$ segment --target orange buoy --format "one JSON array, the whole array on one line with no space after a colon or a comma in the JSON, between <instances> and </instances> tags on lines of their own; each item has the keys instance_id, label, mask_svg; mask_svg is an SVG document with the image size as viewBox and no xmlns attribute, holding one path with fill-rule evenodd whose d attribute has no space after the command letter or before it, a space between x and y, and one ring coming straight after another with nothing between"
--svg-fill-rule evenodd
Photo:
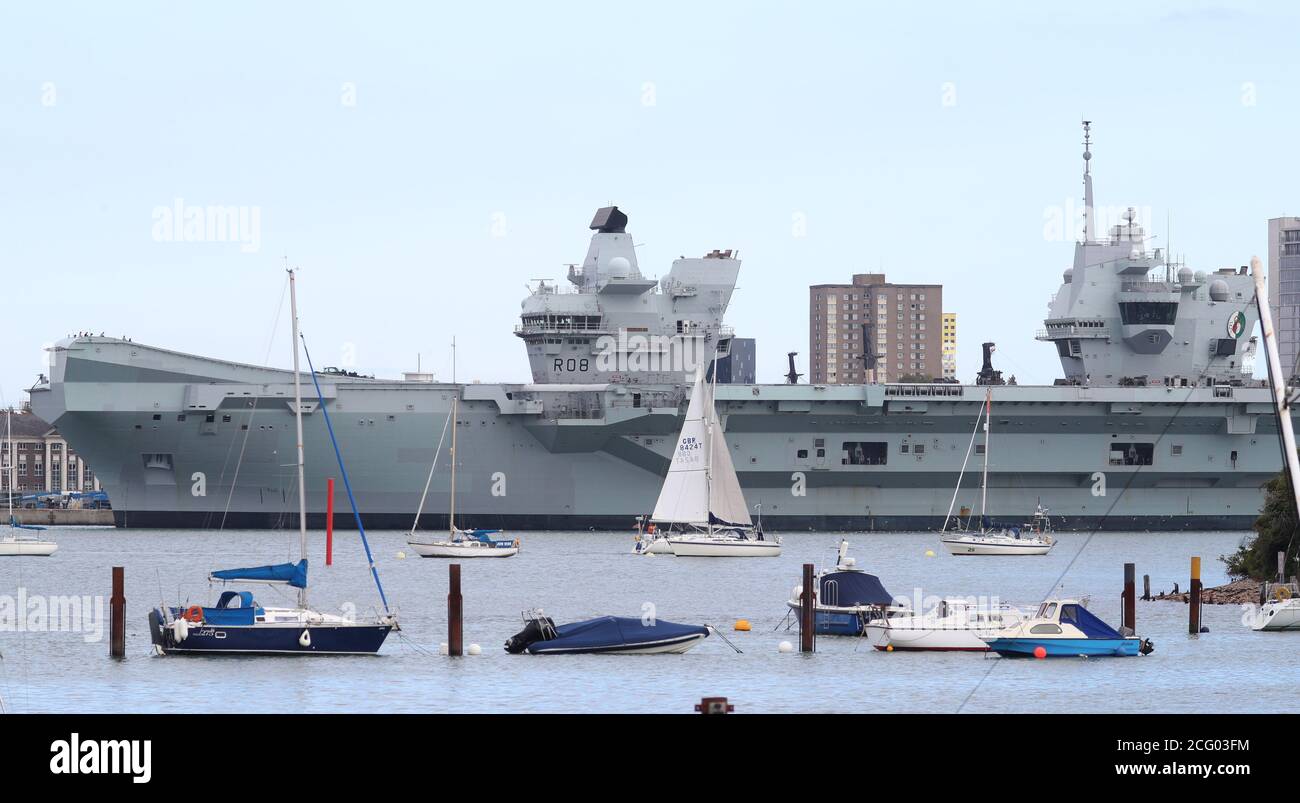
<instances>
[{"instance_id":1,"label":"orange buoy","mask_svg":"<svg viewBox=\"0 0 1300 803\"><path fill-rule=\"evenodd\" d=\"M1044 659L1047 655L1047 650L1042 646L1040 645L1035 647L1033 654L1036 659Z\"/></svg>"},{"instance_id":2,"label":"orange buoy","mask_svg":"<svg viewBox=\"0 0 1300 803\"><path fill-rule=\"evenodd\" d=\"M203 610L201 606L195 605L188 607L182 616L182 618L188 621L196 623L201 623L203 620Z\"/></svg>"},{"instance_id":3,"label":"orange buoy","mask_svg":"<svg viewBox=\"0 0 1300 803\"><path fill-rule=\"evenodd\" d=\"M734 630L743 632L747 632L751 630L751 626L749 621L745 619L738 619L734 625Z\"/></svg>"}]
</instances>

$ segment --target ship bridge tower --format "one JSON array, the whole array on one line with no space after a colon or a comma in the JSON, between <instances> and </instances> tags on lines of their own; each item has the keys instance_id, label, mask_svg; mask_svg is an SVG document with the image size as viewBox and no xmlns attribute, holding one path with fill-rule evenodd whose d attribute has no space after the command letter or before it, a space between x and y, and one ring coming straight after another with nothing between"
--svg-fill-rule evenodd
<instances>
[{"instance_id":1,"label":"ship bridge tower","mask_svg":"<svg viewBox=\"0 0 1300 803\"><path fill-rule=\"evenodd\" d=\"M615 205L598 209L589 227L594 232L584 262L568 266L569 289L540 280L522 304L521 322L515 332L525 343L535 384L602 384L607 383L682 384L689 382L697 364L728 355L732 332L721 324L738 276L740 263L731 250L715 250L700 258L678 258L660 282L641 273L633 240L627 230L628 216Z\"/></svg>"},{"instance_id":2,"label":"ship bridge tower","mask_svg":"<svg viewBox=\"0 0 1300 803\"><path fill-rule=\"evenodd\" d=\"M1097 221L1104 216L1093 200L1091 121L1084 121L1084 197L1082 238L1076 243L1073 265L1064 272L1061 287L1051 301L1045 325L1036 338L1056 345L1067 384L1176 386L1239 382L1248 379L1250 356L1239 341L1255 326L1252 282L1248 276L1231 268L1219 270L1212 281L1204 273L1178 268L1166 257L1166 249L1146 250L1147 233L1130 206L1102 239L1097 236Z\"/></svg>"}]
</instances>

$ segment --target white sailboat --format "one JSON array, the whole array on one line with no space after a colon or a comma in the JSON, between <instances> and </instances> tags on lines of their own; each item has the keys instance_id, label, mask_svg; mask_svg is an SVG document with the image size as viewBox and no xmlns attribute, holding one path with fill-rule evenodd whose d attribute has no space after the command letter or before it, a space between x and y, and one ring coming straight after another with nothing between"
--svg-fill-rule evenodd
<instances>
[{"instance_id":1,"label":"white sailboat","mask_svg":"<svg viewBox=\"0 0 1300 803\"><path fill-rule=\"evenodd\" d=\"M694 385L682 430L652 518L677 557L778 556L781 550L780 540L767 539L751 520L735 469L717 419L712 385L706 381L703 364L697 368Z\"/></svg>"},{"instance_id":2,"label":"white sailboat","mask_svg":"<svg viewBox=\"0 0 1300 803\"><path fill-rule=\"evenodd\" d=\"M991 405L991 390L987 390L982 414L977 421L977 431L972 433L971 445L968 449L943 528L942 543L951 555L1046 555L1056 543L1046 532L1032 531L1025 534L1020 527L1002 527L993 525L987 513L988 472ZM979 528L975 530L970 529L970 519L966 521L965 528L949 532L948 525L953 519L952 513L975 438L981 423L984 431L984 459L981 488Z\"/></svg>"},{"instance_id":3,"label":"white sailboat","mask_svg":"<svg viewBox=\"0 0 1300 803\"><path fill-rule=\"evenodd\" d=\"M12 409L6 411L6 437L8 456L8 525L0 536L0 557L29 556L50 556L59 548L55 542L27 534L31 531L39 531L44 528L19 524L13 510L13 498L15 491L15 453L12 435Z\"/></svg>"},{"instance_id":4,"label":"white sailboat","mask_svg":"<svg viewBox=\"0 0 1300 803\"><path fill-rule=\"evenodd\" d=\"M443 433L444 440L447 426L452 426L452 437L450 453L451 475L448 534L446 538L416 535L416 529L428 489L428 481L411 529L408 535L408 544L419 556L429 558L502 558L516 555L519 550L519 539L503 538L500 530L479 529L467 530L459 528L455 524L457 452L457 427L453 424L457 416L459 396L458 390L453 398L452 409ZM430 482L436 465L436 456L430 471ZM437 453L441 452L441 439Z\"/></svg>"}]
</instances>

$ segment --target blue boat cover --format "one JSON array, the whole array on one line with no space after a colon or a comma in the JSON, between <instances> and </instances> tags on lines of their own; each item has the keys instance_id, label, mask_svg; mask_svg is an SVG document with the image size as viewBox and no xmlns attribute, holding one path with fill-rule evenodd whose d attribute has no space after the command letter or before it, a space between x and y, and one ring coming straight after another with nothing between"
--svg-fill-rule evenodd
<instances>
[{"instance_id":1,"label":"blue boat cover","mask_svg":"<svg viewBox=\"0 0 1300 803\"><path fill-rule=\"evenodd\" d=\"M225 581L254 580L268 582L282 582L297 588L307 588L307 578L308 562L305 558L295 563L290 563L215 571L210 574L212 578Z\"/></svg>"},{"instance_id":2,"label":"blue boat cover","mask_svg":"<svg viewBox=\"0 0 1300 803\"><path fill-rule=\"evenodd\" d=\"M486 544L499 545L513 545L513 539L492 539L492 535L500 533L501 529L475 529L466 534L471 538Z\"/></svg>"},{"instance_id":3,"label":"blue boat cover","mask_svg":"<svg viewBox=\"0 0 1300 803\"><path fill-rule=\"evenodd\" d=\"M664 621L647 624L636 618L607 616L594 619L557 626L555 639L534 642L527 648L530 653L553 651L577 652L584 651L601 651L646 644L693 635L708 635L707 627L678 624Z\"/></svg>"},{"instance_id":4,"label":"blue boat cover","mask_svg":"<svg viewBox=\"0 0 1300 803\"><path fill-rule=\"evenodd\" d=\"M1124 638L1121 634L1082 606L1074 604L1062 605L1059 618L1062 623L1070 623L1083 632L1088 638L1107 639L1119 639Z\"/></svg>"},{"instance_id":5,"label":"blue boat cover","mask_svg":"<svg viewBox=\"0 0 1300 803\"><path fill-rule=\"evenodd\" d=\"M868 573L855 571L836 571L823 575L820 584L819 602L823 605L840 606L875 605L890 605L894 598L883 586L877 577Z\"/></svg>"}]
</instances>

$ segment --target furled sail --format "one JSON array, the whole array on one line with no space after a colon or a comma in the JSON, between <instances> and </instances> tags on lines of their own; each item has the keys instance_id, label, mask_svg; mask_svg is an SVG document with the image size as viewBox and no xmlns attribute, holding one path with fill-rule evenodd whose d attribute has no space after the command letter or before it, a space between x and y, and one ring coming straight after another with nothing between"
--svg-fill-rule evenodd
<instances>
[{"instance_id":1,"label":"furled sail","mask_svg":"<svg viewBox=\"0 0 1300 803\"><path fill-rule=\"evenodd\" d=\"M711 421L710 447L709 520L713 523L748 526L752 523L733 463L730 456L727 442L718 420L711 387L708 396L707 414Z\"/></svg>"},{"instance_id":2,"label":"furled sail","mask_svg":"<svg viewBox=\"0 0 1300 803\"><path fill-rule=\"evenodd\" d=\"M706 416L711 414L711 400L702 366L697 371L684 423L652 517L656 522L704 524L708 522L709 504L706 445Z\"/></svg>"},{"instance_id":3,"label":"furled sail","mask_svg":"<svg viewBox=\"0 0 1300 803\"><path fill-rule=\"evenodd\" d=\"M298 588L307 588L308 561L304 558L296 563L291 563L213 571L210 575L210 579L224 581L238 581L272 583L283 583Z\"/></svg>"}]
</instances>

